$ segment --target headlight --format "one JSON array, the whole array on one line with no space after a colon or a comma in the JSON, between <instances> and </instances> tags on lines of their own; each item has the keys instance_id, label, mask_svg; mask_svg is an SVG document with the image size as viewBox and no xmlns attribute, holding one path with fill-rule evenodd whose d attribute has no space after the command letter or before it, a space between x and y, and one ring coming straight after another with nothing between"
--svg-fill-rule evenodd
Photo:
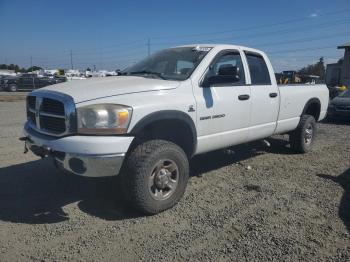
<instances>
[{"instance_id":1,"label":"headlight","mask_svg":"<svg viewBox=\"0 0 350 262\"><path fill-rule=\"evenodd\" d=\"M132 108L127 106L111 104L98 104L82 107L77 109L78 121L78 133L85 134L126 134L131 118L132 112Z\"/></svg>"},{"instance_id":2,"label":"headlight","mask_svg":"<svg viewBox=\"0 0 350 262\"><path fill-rule=\"evenodd\" d=\"M331 102L328 106L328 108L334 108L334 104L331 104Z\"/></svg>"}]
</instances>

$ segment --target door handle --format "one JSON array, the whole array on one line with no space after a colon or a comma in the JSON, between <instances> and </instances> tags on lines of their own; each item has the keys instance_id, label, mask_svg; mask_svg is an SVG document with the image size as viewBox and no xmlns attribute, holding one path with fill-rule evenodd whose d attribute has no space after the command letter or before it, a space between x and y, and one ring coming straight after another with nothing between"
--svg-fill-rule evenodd
<instances>
[{"instance_id":1,"label":"door handle","mask_svg":"<svg viewBox=\"0 0 350 262\"><path fill-rule=\"evenodd\" d=\"M274 93L270 93L269 96L272 98L274 98L278 96L278 94L273 92Z\"/></svg>"},{"instance_id":2,"label":"door handle","mask_svg":"<svg viewBox=\"0 0 350 262\"><path fill-rule=\"evenodd\" d=\"M240 100L247 100L251 97L247 94L243 94L245 95L239 95L238 98Z\"/></svg>"}]
</instances>

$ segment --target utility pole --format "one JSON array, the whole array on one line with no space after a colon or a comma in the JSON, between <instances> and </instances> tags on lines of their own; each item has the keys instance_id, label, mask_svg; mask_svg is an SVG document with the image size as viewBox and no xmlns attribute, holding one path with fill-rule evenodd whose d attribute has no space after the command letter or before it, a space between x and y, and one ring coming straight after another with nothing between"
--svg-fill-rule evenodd
<instances>
[{"instance_id":1,"label":"utility pole","mask_svg":"<svg viewBox=\"0 0 350 262\"><path fill-rule=\"evenodd\" d=\"M30 56L30 66L32 73L33 71L32 58L32 56Z\"/></svg>"},{"instance_id":2,"label":"utility pole","mask_svg":"<svg viewBox=\"0 0 350 262\"><path fill-rule=\"evenodd\" d=\"M73 54L71 49L70 51L70 57L71 69L73 69Z\"/></svg>"},{"instance_id":3,"label":"utility pole","mask_svg":"<svg viewBox=\"0 0 350 262\"><path fill-rule=\"evenodd\" d=\"M103 58L101 49L99 49L99 68L102 69L104 68L103 62Z\"/></svg>"},{"instance_id":4,"label":"utility pole","mask_svg":"<svg viewBox=\"0 0 350 262\"><path fill-rule=\"evenodd\" d=\"M149 37L147 42L148 52L148 56L150 56L151 48L151 41Z\"/></svg>"}]
</instances>

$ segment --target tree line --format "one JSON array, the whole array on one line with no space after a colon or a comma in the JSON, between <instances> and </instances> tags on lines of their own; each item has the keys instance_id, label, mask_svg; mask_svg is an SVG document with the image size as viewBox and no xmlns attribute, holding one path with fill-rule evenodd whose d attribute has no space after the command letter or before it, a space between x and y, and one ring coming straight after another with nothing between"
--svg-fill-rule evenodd
<instances>
[{"instance_id":1,"label":"tree line","mask_svg":"<svg viewBox=\"0 0 350 262\"><path fill-rule=\"evenodd\" d=\"M304 67L299 70L298 73L302 75L313 75L320 76L320 79L323 80L325 79L326 71L326 67L324 63L324 58L322 57L320 57L319 61L314 64L311 64ZM340 58L337 63L341 65L343 62L343 58Z\"/></svg>"},{"instance_id":2,"label":"tree line","mask_svg":"<svg viewBox=\"0 0 350 262\"><path fill-rule=\"evenodd\" d=\"M298 71L299 74L304 75L314 75L319 76L321 80L325 79L326 68L324 63L324 59L322 56L317 63L308 65L302 68Z\"/></svg>"},{"instance_id":3,"label":"tree line","mask_svg":"<svg viewBox=\"0 0 350 262\"><path fill-rule=\"evenodd\" d=\"M10 65L4 64L0 64L0 69L13 70L17 73L25 73L35 71L43 69L42 68L38 66L33 66L26 69L27 68L22 68L19 66L15 64L8 64Z\"/></svg>"}]
</instances>

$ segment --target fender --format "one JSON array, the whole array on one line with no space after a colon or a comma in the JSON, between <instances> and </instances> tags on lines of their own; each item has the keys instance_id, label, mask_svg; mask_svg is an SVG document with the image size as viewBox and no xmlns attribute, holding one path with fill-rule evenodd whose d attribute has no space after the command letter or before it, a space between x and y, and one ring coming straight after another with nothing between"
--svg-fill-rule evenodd
<instances>
[{"instance_id":1,"label":"fender","mask_svg":"<svg viewBox=\"0 0 350 262\"><path fill-rule=\"evenodd\" d=\"M175 110L164 110L160 111L154 112L144 117L131 129L130 134L132 135L136 135L144 129L147 125L163 120L179 120L186 123L188 127L189 127L192 134L193 140L193 146L194 152L195 152L197 145L197 134L195 125L191 117L185 113L181 111Z\"/></svg>"},{"instance_id":2,"label":"fender","mask_svg":"<svg viewBox=\"0 0 350 262\"><path fill-rule=\"evenodd\" d=\"M304 115L311 104L317 104L320 108L321 110L321 103L319 99L317 98L312 98L310 99L309 99L307 103L306 103L304 107L301 115L300 116ZM316 121L318 120L317 118Z\"/></svg>"}]
</instances>

